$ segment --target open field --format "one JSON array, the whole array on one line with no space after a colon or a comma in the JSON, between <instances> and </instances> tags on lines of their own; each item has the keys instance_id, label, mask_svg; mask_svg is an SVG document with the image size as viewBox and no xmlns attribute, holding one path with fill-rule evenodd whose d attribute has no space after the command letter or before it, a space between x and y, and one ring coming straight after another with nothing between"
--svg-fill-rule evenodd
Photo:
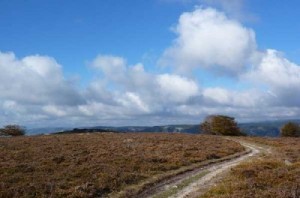
<instances>
[{"instance_id":1,"label":"open field","mask_svg":"<svg viewBox=\"0 0 300 198\"><path fill-rule=\"evenodd\" d=\"M100 197L112 193L118 192L126 187L135 185L154 176L162 175L174 170L200 162L212 159L216 159L245 150L242 146L237 143L215 136L192 135L182 134L125 134L103 133L96 133L92 134L55 135L47 136L26 137L10 138L0 138L0 197Z\"/></svg>"},{"instance_id":2,"label":"open field","mask_svg":"<svg viewBox=\"0 0 300 198\"><path fill-rule=\"evenodd\" d=\"M266 153L258 158L240 165L232 169L231 174L202 197L207 198L283 198L300 198L300 138L242 138L245 140L259 144L263 146L269 146L271 149L271 153Z\"/></svg>"}]
</instances>

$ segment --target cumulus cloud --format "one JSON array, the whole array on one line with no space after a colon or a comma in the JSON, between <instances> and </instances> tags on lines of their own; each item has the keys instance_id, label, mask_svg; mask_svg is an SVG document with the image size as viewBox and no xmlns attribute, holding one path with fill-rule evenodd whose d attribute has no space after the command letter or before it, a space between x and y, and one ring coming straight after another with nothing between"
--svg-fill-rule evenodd
<instances>
[{"instance_id":1,"label":"cumulus cloud","mask_svg":"<svg viewBox=\"0 0 300 198\"><path fill-rule=\"evenodd\" d=\"M178 102L185 102L192 97L197 95L199 92L198 84L190 79L176 75L166 74L161 74L163 75L158 75L156 78L158 86L160 96L164 99L169 102L171 101Z\"/></svg>"},{"instance_id":2,"label":"cumulus cloud","mask_svg":"<svg viewBox=\"0 0 300 198\"><path fill-rule=\"evenodd\" d=\"M258 81L263 82L273 88L278 89L276 88L285 89L294 88L299 87L300 83L300 67L294 63L288 60L279 52L275 50L270 49L265 52L260 63L253 68L250 72L246 75L254 81Z\"/></svg>"},{"instance_id":3,"label":"cumulus cloud","mask_svg":"<svg viewBox=\"0 0 300 198\"><path fill-rule=\"evenodd\" d=\"M44 111L46 113L54 116L61 117L66 115L66 112L62 110L63 109L56 107L58 106L51 105L47 105L42 108Z\"/></svg>"},{"instance_id":4,"label":"cumulus cloud","mask_svg":"<svg viewBox=\"0 0 300 198\"><path fill-rule=\"evenodd\" d=\"M18 123L27 125L32 124L36 124L47 120L51 117L54 119L66 115L65 109L72 109L77 108L77 105L85 104L85 100L81 94L73 84L64 77L61 66L53 58L46 56L33 55L18 59L14 53L4 53L0 52L0 110L2 113L1 124L14 123Z\"/></svg>"},{"instance_id":5,"label":"cumulus cloud","mask_svg":"<svg viewBox=\"0 0 300 198\"><path fill-rule=\"evenodd\" d=\"M177 36L172 45L166 49L161 59L161 63L166 64L181 71L188 71L195 70L199 68L215 73L222 74L232 79L232 73L238 78L232 80L237 83L246 83L248 87L238 90L234 90L233 87L223 87L220 85L213 87L203 87L199 96L193 99L191 104L185 104L177 107L182 114L184 110L196 114L200 114L208 110L214 109L210 112L228 112L243 118L252 118L253 112L263 114L262 111L268 108L269 116L273 118L277 115L279 117L284 114L291 116L299 112L300 97L299 90L299 74L300 66L286 59L280 52L271 49L265 50L258 50L255 38L255 34L253 30L243 25L222 12L212 8L204 8L200 7L191 12L182 14L175 29ZM241 6L240 1L233 2L237 7ZM224 3L227 1L218 1L218 3ZM212 4L217 1L208 1ZM216 79L219 75L213 75ZM288 107L292 108L288 112Z\"/></svg>"},{"instance_id":6,"label":"cumulus cloud","mask_svg":"<svg viewBox=\"0 0 300 198\"><path fill-rule=\"evenodd\" d=\"M127 108L133 112L133 111L138 112L142 112L146 113L150 112L150 110L147 104L144 103L141 98L137 93L130 92L126 92L123 96L117 99L119 103L123 104L121 105Z\"/></svg>"},{"instance_id":7,"label":"cumulus cloud","mask_svg":"<svg viewBox=\"0 0 300 198\"><path fill-rule=\"evenodd\" d=\"M84 102L79 93L75 89L70 82L65 79L63 75L61 66L52 58L44 56L29 56L19 60L13 53L0 53L0 95L1 99L10 100L17 102L35 104L46 104L50 103L68 105L75 105Z\"/></svg>"},{"instance_id":8,"label":"cumulus cloud","mask_svg":"<svg viewBox=\"0 0 300 198\"><path fill-rule=\"evenodd\" d=\"M122 57L107 55L99 55L94 59L90 65L91 65L91 67L101 70L103 72L104 76L114 80L119 80L117 81L123 80L125 71L126 69L126 61Z\"/></svg>"},{"instance_id":9,"label":"cumulus cloud","mask_svg":"<svg viewBox=\"0 0 300 198\"><path fill-rule=\"evenodd\" d=\"M30 56L19 60L11 53L1 53L1 69L8 75L2 75L0 106L2 118L1 123L21 122L27 124L39 122L50 125L84 125L126 125L130 124L141 125L176 123L195 123L208 114L222 113L234 116L240 119L246 120L287 117L298 116L300 111L297 105L300 98L296 94L296 99L292 100L295 96L295 90L299 90L298 86L299 80L299 66L285 59L279 52L272 50L261 52L261 57L252 68L240 74L240 81L245 80L254 84L250 89L234 90L220 86L200 87L199 83L194 79L181 75L169 73L156 74L145 71L143 64L127 65L125 58L109 55L101 55L95 58L92 63L98 62L96 69L104 75L95 79L83 89L76 89L64 78L61 66L52 58L41 56ZM17 79L12 77L18 77L17 86L10 87L10 95L6 91L11 81ZM20 96L20 92L26 94L33 93L34 98ZM8 64L12 70L6 69ZM117 76L113 74L121 71ZM112 88L109 83L115 84ZM74 103L74 97L78 102ZM30 81L26 80L29 75ZM110 67L115 68L110 71ZM106 62L100 59L108 60Z\"/></svg>"},{"instance_id":10,"label":"cumulus cloud","mask_svg":"<svg viewBox=\"0 0 300 198\"><path fill-rule=\"evenodd\" d=\"M237 107L246 107L251 108L256 107L259 105L265 105L266 101L263 100L265 100L265 96L261 93L258 91L253 89L249 90L239 91L235 91L219 87L214 87L212 88L207 88L203 90L203 96L206 101L208 101L214 105L228 106Z\"/></svg>"},{"instance_id":11,"label":"cumulus cloud","mask_svg":"<svg viewBox=\"0 0 300 198\"><path fill-rule=\"evenodd\" d=\"M288 60L278 51L269 49L263 55L260 62L256 65L251 70L241 76L243 78L251 81L257 85L265 88L269 94L273 96L271 101L269 101L271 105L296 106L300 106L300 86L300 66Z\"/></svg>"},{"instance_id":12,"label":"cumulus cloud","mask_svg":"<svg viewBox=\"0 0 300 198\"><path fill-rule=\"evenodd\" d=\"M161 63L174 66L183 71L190 70L198 67L211 68L217 67L220 69L234 73L242 71L246 65L250 62L254 55L256 48L255 34L252 29L244 27L238 22L229 18L223 13L211 8L197 8L192 12L183 13L180 17L178 24L175 29L176 34L178 35L173 45L166 50L161 60Z\"/></svg>"},{"instance_id":13,"label":"cumulus cloud","mask_svg":"<svg viewBox=\"0 0 300 198\"><path fill-rule=\"evenodd\" d=\"M104 78L108 78L110 82L114 82L114 90L107 91L102 81L93 82L88 89L91 94L99 93L99 97L91 97L88 99L98 102L103 102L103 95L110 97L110 101L114 101L113 105L119 105L132 110L132 112L138 112L151 113L159 111L165 107L162 106L167 104L171 106L176 104L185 102L195 95L197 95L199 90L197 83L190 79L174 74L153 74L145 71L144 66L140 63L131 66L125 64L126 62L123 58L109 55L100 55L93 62L104 62L102 59L110 58L110 60L123 60L122 63L122 75L115 76L111 73L107 74L102 66L97 68L101 72L105 74ZM105 66L107 67L114 66L114 62Z\"/></svg>"}]
</instances>

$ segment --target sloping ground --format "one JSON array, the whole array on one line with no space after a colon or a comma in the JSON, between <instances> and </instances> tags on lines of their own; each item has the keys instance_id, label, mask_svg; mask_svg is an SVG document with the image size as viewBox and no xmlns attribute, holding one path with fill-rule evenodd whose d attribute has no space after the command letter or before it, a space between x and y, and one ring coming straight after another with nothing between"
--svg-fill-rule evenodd
<instances>
[{"instance_id":1,"label":"sloping ground","mask_svg":"<svg viewBox=\"0 0 300 198\"><path fill-rule=\"evenodd\" d=\"M186 187L187 187L194 182L199 180L200 178L209 173L210 169L215 167L235 160L236 159L240 159L241 157L251 153L251 150L245 150L245 151L224 157L219 159L207 160L203 162L194 164L191 166L183 168L175 174L172 174L168 177L163 178L165 179L160 180L142 191L135 196L140 198L149 197L154 197L158 198L169 197L175 195L179 192L179 193Z\"/></svg>"},{"instance_id":2,"label":"sloping ground","mask_svg":"<svg viewBox=\"0 0 300 198\"><path fill-rule=\"evenodd\" d=\"M280 198L300 198L300 138L247 138L246 140L263 145L267 145L273 148L271 153L269 152L252 161L244 163L232 169L231 174L202 197L207 198Z\"/></svg>"},{"instance_id":3,"label":"sloping ground","mask_svg":"<svg viewBox=\"0 0 300 198\"><path fill-rule=\"evenodd\" d=\"M158 183L159 188L155 188L151 191L147 192L146 196L138 196L141 197L166 198L169 197L176 198L197 197L208 191L211 186L215 184L218 180L222 179L223 175L232 168L245 161L252 157L257 157L261 153L267 150L254 144L252 144L241 142L241 144L247 148L247 151L240 153L236 155L220 161L215 161L214 163L206 165L194 170L175 177L169 179L169 182L164 180L164 185L159 185Z\"/></svg>"},{"instance_id":4,"label":"sloping ground","mask_svg":"<svg viewBox=\"0 0 300 198\"><path fill-rule=\"evenodd\" d=\"M0 138L0 197L4 198L13 197L101 197L114 194L125 189L130 189L124 193L129 196L139 191L142 183L148 183L145 181L151 181L155 182L169 175L178 173L181 168L188 167L196 163L200 163L209 160L218 159L245 150L242 146L237 143L219 137L213 136L178 134L136 134L94 133L90 134L56 135L44 136L9 138Z\"/></svg>"}]
</instances>

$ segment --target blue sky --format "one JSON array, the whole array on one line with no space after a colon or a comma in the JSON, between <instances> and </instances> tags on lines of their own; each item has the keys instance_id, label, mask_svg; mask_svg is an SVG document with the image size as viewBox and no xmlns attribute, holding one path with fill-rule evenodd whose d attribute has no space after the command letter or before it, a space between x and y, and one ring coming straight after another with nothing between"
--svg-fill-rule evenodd
<instances>
[{"instance_id":1,"label":"blue sky","mask_svg":"<svg viewBox=\"0 0 300 198\"><path fill-rule=\"evenodd\" d=\"M294 94L299 91L297 84L300 80L299 66L300 62L300 27L296 20L300 18L299 1L294 0L286 2L275 1L241 0L153 0L146 1L134 0L123 1L119 0L100 1L11 0L1 0L0 6L0 68L2 70L0 90L5 90L0 97L0 124L15 123L33 127L38 124L45 126L74 126L99 124L108 125L140 125L194 123L209 114L217 113L235 116L240 121L253 121L297 118L300 114L299 104L300 94ZM32 95L22 97L17 95L21 89L27 95L32 90ZM195 27L189 29L192 20ZM229 42L217 40L223 38ZM54 78L46 82L45 78ZM31 76L31 81L25 78ZM38 99L42 94L44 99Z\"/></svg>"},{"instance_id":2,"label":"blue sky","mask_svg":"<svg viewBox=\"0 0 300 198\"><path fill-rule=\"evenodd\" d=\"M126 57L131 64L142 61L148 54L149 70L153 67L155 60L170 43L175 36L170 29L177 21L182 12L191 11L195 5L199 5L196 0L185 3L169 0L158 0L142 1L136 0L122 1L118 0L106 1L91 0L87 2L79 1L46 1L30 0L26 1L14 0L2 0L0 4L1 10L0 15L1 39L0 37L1 51L13 51L20 57L28 55L37 54L52 56L64 67L64 71L69 74L86 73L85 62L91 59L100 53L108 53ZM263 48L273 48L284 52L293 61L300 62L300 47L296 44L300 42L300 26L296 24L300 14L298 11L299 1L293 0L287 3L276 1L262 1L255 0L245 2L244 9L247 15L253 15L255 19L247 21L247 25L255 29L258 43Z\"/></svg>"},{"instance_id":3,"label":"blue sky","mask_svg":"<svg viewBox=\"0 0 300 198\"><path fill-rule=\"evenodd\" d=\"M31 1L1 1L1 7L4 12L1 12L1 41L2 51L13 51L19 56L24 56L32 54L44 54L55 57L60 63L64 65L66 72L87 72L84 63L100 53L106 53L115 54L126 57L129 61L134 63L142 60L144 55L153 53L153 56L158 56L169 43L173 36L170 32L170 26L175 23L182 10L182 6L166 4L154 1L92 1L85 2L81 1Z\"/></svg>"}]
</instances>

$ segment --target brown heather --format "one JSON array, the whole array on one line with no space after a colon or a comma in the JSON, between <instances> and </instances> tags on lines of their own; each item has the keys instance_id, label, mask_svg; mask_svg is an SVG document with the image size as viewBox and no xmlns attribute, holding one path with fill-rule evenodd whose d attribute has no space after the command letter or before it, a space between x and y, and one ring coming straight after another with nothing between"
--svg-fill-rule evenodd
<instances>
[{"instance_id":1,"label":"brown heather","mask_svg":"<svg viewBox=\"0 0 300 198\"><path fill-rule=\"evenodd\" d=\"M271 146L272 150L272 154L263 155L258 159L240 165L233 169L227 178L203 196L203 198L300 198L300 138L245 138L245 140L251 141L263 145Z\"/></svg>"},{"instance_id":2,"label":"brown heather","mask_svg":"<svg viewBox=\"0 0 300 198\"><path fill-rule=\"evenodd\" d=\"M211 159L220 158L244 150L239 144L219 137L213 136L178 134L125 134L103 133L95 133L91 134L54 135L46 136L25 137L7 138L0 138L0 198L17 197L100 197L107 194L117 192L131 185L137 184L157 175L199 162Z\"/></svg>"}]
</instances>

